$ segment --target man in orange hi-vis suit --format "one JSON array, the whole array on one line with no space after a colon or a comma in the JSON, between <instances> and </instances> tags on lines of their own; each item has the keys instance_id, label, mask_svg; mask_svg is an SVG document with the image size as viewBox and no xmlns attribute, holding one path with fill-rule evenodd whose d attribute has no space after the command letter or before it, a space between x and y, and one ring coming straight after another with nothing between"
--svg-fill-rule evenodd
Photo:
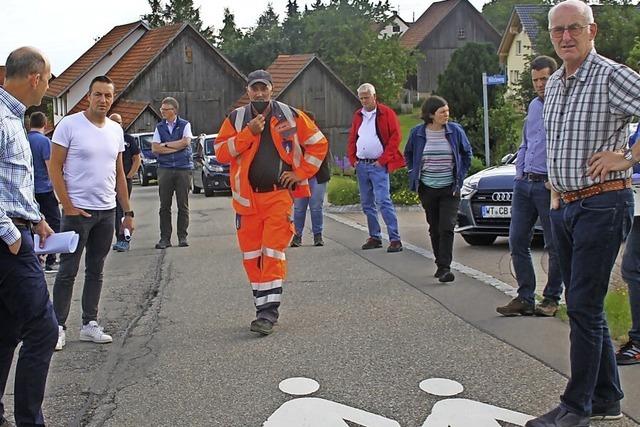
<instances>
[{"instance_id":1,"label":"man in orange hi-vis suit","mask_svg":"<svg viewBox=\"0 0 640 427\"><path fill-rule=\"evenodd\" d=\"M257 318L251 322L250 330L265 335L270 334L278 318L282 292L282 284L286 274L286 263L285 252L294 234L291 216L293 197L310 197L310 192L307 180L317 172L328 150L328 142L312 121L302 112L282 103L271 100L272 90L272 79L270 74L263 70L256 70L248 75L247 93L251 103L236 109L225 119L216 139L215 150L218 162L230 163L230 179L233 207L236 212L236 228L245 270L252 285Z\"/></svg>"}]
</instances>

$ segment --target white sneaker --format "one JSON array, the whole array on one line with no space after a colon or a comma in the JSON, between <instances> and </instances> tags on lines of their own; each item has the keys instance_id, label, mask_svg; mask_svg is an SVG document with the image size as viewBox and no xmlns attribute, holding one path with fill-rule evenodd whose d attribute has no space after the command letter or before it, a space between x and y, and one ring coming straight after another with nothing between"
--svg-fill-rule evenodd
<instances>
[{"instance_id":1,"label":"white sneaker","mask_svg":"<svg viewBox=\"0 0 640 427\"><path fill-rule=\"evenodd\" d=\"M58 339L55 347L55 351L59 351L62 350L66 343L66 334L64 329L62 326L58 326Z\"/></svg>"},{"instance_id":2,"label":"white sneaker","mask_svg":"<svg viewBox=\"0 0 640 427\"><path fill-rule=\"evenodd\" d=\"M91 341L95 343L111 343L113 338L109 335L104 333L102 327L100 327L96 321L90 321L87 325L83 325L81 329L79 337L81 341Z\"/></svg>"}]
</instances>

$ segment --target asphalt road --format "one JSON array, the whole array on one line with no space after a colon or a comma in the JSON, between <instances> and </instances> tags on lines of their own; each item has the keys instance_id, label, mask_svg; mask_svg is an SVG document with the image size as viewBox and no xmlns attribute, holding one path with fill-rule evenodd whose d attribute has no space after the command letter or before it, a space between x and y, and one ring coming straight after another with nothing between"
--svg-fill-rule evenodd
<instances>
[{"instance_id":1,"label":"asphalt road","mask_svg":"<svg viewBox=\"0 0 640 427\"><path fill-rule=\"evenodd\" d=\"M456 258L461 264L455 284L443 285L433 278L433 263L428 257L422 213L400 213L404 241L415 249L396 254L358 249L366 237L352 214L335 214L325 222L325 247L309 247L310 235L305 235L305 246L288 250L289 270L279 324L271 337L257 337L247 329L254 315L251 292L242 268L234 230L234 218L228 197L206 198L200 194L191 197L190 248L152 249L158 238L157 187L135 187L133 199L138 227L129 253L111 253L107 262L100 318L107 332L114 334L114 344L104 345L78 342L82 277L77 279L65 350L54 355L44 407L49 426L261 426L271 416L268 426L435 426L437 416L456 427L482 425L480 417L493 413L541 414L555 406L566 382L568 326L557 319L520 318L506 319L495 315L495 305L509 300L503 292L485 283L497 269L504 272L504 243L488 250L458 246ZM639 422L640 368L628 366L623 374L627 396L623 409ZM312 399L297 399L279 390L280 381L293 377L312 378L320 384ZM456 401L422 391L419 384L428 378L447 378L465 386ZM635 426L633 419L591 425ZM11 409L13 395L7 395L6 406ZM464 249L477 254L465 259Z\"/></svg>"}]
</instances>

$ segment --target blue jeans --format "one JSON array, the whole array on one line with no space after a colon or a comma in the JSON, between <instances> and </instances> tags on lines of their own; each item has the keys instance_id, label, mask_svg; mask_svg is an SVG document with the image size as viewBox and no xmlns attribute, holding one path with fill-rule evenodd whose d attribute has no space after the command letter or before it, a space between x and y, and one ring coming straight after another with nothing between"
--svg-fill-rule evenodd
<instances>
[{"instance_id":1,"label":"blue jeans","mask_svg":"<svg viewBox=\"0 0 640 427\"><path fill-rule=\"evenodd\" d=\"M56 318L50 300L44 275L37 257L34 253L32 236L29 230L25 227L20 229L22 242L18 254L14 255L10 253L6 244L0 239L0 421L4 415L4 407L2 400L16 346L22 342L15 373L14 396L14 416L18 426L41 426L45 425L41 408L50 361L58 338L58 330Z\"/></svg>"},{"instance_id":2,"label":"blue jeans","mask_svg":"<svg viewBox=\"0 0 640 427\"><path fill-rule=\"evenodd\" d=\"M621 270L623 278L628 285L629 299L631 311L632 326L629 332L629 338L636 342L640 342L640 219L634 219L633 228L627 239Z\"/></svg>"},{"instance_id":3,"label":"blue jeans","mask_svg":"<svg viewBox=\"0 0 640 427\"><path fill-rule=\"evenodd\" d=\"M357 162L356 169L362 208L367 218L369 236L381 240L381 230L377 214L378 208L387 227L390 242L391 241L400 241L396 212L390 196L390 188L389 175L386 168L380 167L370 163Z\"/></svg>"},{"instance_id":4,"label":"blue jeans","mask_svg":"<svg viewBox=\"0 0 640 427\"><path fill-rule=\"evenodd\" d=\"M585 416L590 415L593 403L604 406L623 398L614 351L604 311L604 301L608 288L610 276L621 244L630 231L633 215L633 195L630 189L603 193L567 204L563 203L560 209L550 211L551 222L566 290L565 294L570 325L570 352L571 376L561 400L564 407L570 411Z\"/></svg>"},{"instance_id":5,"label":"blue jeans","mask_svg":"<svg viewBox=\"0 0 640 427\"><path fill-rule=\"evenodd\" d=\"M546 248L549 254L549 267L546 286L543 293L543 297L559 302L562 292L562 277L551 230L551 225L549 217L550 193L542 181L531 181L518 179L514 181L511 217L509 232L509 244L518 287L518 294L520 298L531 304L535 303L536 278L531 255L530 247L536 221L539 217L542 226Z\"/></svg>"},{"instance_id":6,"label":"blue jeans","mask_svg":"<svg viewBox=\"0 0 640 427\"><path fill-rule=\"evenodd\" d=\"M318 184L316 178L314 177L309 180L311 197L298 198L294 199L294 222L296 235L301 236L303 232L305 222L307 207L309 207L312 226L312 231L314 235L321 234L323 230L323 202L327 184L326 182Z\"/></svg>"}]
</instances>

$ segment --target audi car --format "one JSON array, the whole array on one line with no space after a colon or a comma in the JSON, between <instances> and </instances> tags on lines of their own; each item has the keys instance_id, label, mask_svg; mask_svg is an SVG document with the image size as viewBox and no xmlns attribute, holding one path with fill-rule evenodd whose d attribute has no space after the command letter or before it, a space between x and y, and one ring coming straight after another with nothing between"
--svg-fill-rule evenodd
<instances>
[{"instance_id":1,"label":"audi car","mask_svg":"<svg viewBox=\"0 0 640 427\"><path fill-rule=\"evenodd\" d=\"M217 134L203 134L192 141L193 160L194 164L193 175L193 193L198 194L203 190L206 197L211 197L217 194L228 194L231 192L229 174L229 165L218 162L215 156L214 145Z\"/></svg>"},{"instance_id":2,"label":"audi car","mask_svg":"<svg viewBox=\"0 0 640 427\"><path fill-rule=\"evenodd\" d=\"M150 180L157 180L157 158L151 149L151 143L153 136L153 132L146 132L142 133L134 133L130 135L133 136L141 150L141 165L138 171L138 177L139 181L142 186L148 186Z\"/></svg>"},{"instance_id":3,"label":"audi car","mask_svg":"<svg viewBox=\"0 0 640 427\"><path fill-rule=\"evenodd\" d=\"M490 245L494 243L498 236L508 236L511 216L511 202L513 191L513 184L516 173L515 165L516 155L510 154L502 158L502 165L488 168L466 178L461 189L461 200L457 217L457 226L455 231L459 233L466 242L471 245ZM534 238L542 240L542 228L539 222L536 222L534 232Z\"/></svg>"}]
</instances>

